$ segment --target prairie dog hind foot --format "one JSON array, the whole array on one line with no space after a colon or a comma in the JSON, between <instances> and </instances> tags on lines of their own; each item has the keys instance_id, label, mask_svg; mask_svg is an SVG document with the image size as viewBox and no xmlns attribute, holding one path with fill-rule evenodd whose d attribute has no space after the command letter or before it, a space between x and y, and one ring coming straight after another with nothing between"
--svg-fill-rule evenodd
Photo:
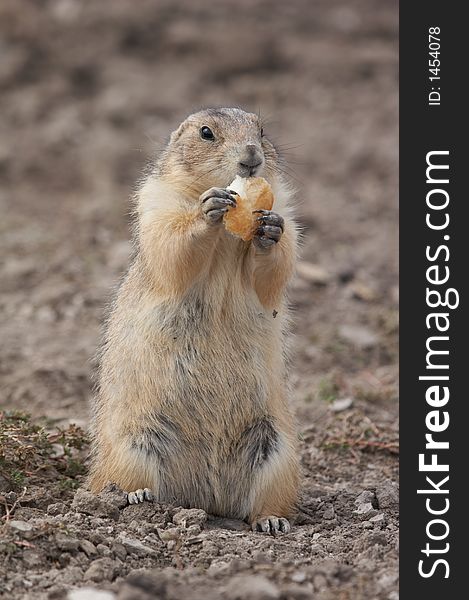
<instances>
[{"instance_id":1,"label":"prairie dog hind foot","mask_svg":"<svg viewBox=\"0 0 469 600\"><path fill-rule=\"evenodd\" d=\"M137 504L142 503L145 501L153 502L154 498L153 492L148 488L138 489L132 492L128 492L127 497L128 504Z\"/></svg>"},{"instance_id":2,"label":"prairie dog hind foot","mask_svg":"<svg viewBox=\"0 0 469 600\"><path fill-rule=\"evenodd\" d=\"M280 533L289 533L291 530L291 526L289 522L286 518L281 517L277 517L272 515L273 516L260 517L254 520L251 526L252 531L258 532L269 533L274 536Z\"/></svg>"}]
</instances>

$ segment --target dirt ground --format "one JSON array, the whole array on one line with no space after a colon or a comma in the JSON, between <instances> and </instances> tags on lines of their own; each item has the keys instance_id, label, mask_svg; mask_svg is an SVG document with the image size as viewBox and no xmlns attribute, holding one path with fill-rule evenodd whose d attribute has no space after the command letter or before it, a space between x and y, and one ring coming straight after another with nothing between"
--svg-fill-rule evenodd
<instances>
[{"instance_id":1,"label":"dirt ground","mask_svg":"<svg viewBox=\"0 0 469 600\"><path fill-rule=\"evenodd\" d=\"M166 598L397 600L398 507L397 382L397 115L397 3L380 0L223 0L153 0L97 2L90 0L2 0L0 7L0 219L1 408L27 411L35 418L46 417L48 430L74 423L86 429L95 355L104 309L127 264L129 252L129 197L144 165L188 112L203 106L237 105L266 117L266 133L284 147L298 195L299 216L304 234L301 265L290 292L295 324L291 373L304 476L299 515L291 533L274 538L244 530L243 523L213 520L203 513L156 505L125 507L119 490L109 489L92 502L81 489L73 496L82 476L79 468L62 486L53 462L62 460L64 446L56 442L49 467L11 477L0 476L0 597L107 600Z\"/></svg>"}]
</instances>

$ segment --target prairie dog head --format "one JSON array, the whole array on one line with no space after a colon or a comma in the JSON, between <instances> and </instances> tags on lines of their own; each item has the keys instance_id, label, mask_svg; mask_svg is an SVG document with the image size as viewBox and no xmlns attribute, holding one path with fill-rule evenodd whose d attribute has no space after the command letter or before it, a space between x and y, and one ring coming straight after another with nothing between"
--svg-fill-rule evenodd
<instances>
[{"instance_id":1,"label":"prairie dog head","mask_svg":"<svg viewBox=\"0 0 469 600\"><path fill-rule=\"evenodd\" d=\"M262 176L269 180L275 174L278 162L277 153L273 145L266 137L258 115L235 108L221 108L219 109L207 109L190 115L171 135L169 143L159 162L159 174L169 179L175 178L182 184L196 191L202 191L211 187L225 187L238 175L242 177Z\"/></svg>"}]
</instances>

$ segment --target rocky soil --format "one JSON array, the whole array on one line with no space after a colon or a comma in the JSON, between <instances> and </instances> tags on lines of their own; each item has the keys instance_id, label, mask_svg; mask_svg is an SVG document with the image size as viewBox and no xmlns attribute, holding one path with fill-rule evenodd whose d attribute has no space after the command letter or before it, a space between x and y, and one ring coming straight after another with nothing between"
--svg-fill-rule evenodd
<instances>
[{"instance_id":1,"label":"rocky soil","mask_svg":"<svg viewBox=\"0 0 469 600\"><path fill-rule=\"evenodd\" d=\"M145 600L149 598L397 600L398 506L397 373L397 4L380 0L290 0L226 0L222 2L170 0L114 0L112 4L87 0L3 0L0 4L0 314L0 381L0 596L10 599ZM129 253L129 195L147 160L157 152L169 132L193 109L209 105L238 105L263 114L267 131L288 159L288 173L298 190L298 212L303 231L302 258L290 294L294 320L291 374L304 477L297 519L291 533L276 538L250 532L243 523L216 519L200 511L160 505L125 506L121 492L110 486L96 500L80 489L86 464L87 438L72 423L86 430L95 354L106 304L127 264ZM27 411L44 429L23 426L10 410Z\"/></svg>"}]
</instances>

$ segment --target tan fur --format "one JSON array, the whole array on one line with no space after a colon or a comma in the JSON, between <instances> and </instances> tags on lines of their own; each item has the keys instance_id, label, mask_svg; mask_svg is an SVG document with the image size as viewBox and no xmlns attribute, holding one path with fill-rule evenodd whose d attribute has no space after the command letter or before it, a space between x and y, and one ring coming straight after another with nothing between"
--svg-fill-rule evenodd
<instances>
[{"instance_id":1,"label":"tan fur","mask_svg":"<svg viewBox=\"0 0 469 600\"><path fill-rule=\"evenodd\" d=\"M209 225L203 217L198 196L212 186L225 187L234 177L240 149L258 130L257 116L226 108L225 113L208 111L191 115L172 136L169 145L137 195L136 257L122 284L109 319L101 363L92 429L94 449L89 485L93 492L99 492L109 480L117 483L127 491L147 487L153 490L156 500L203 508L214 514L254 520L267 515L288 516L293 512L298 486L298 466L295 431L288 402L287 377L284 361L285 335L289 323L284 291L295 265L296 229L289 208L290 191L281 180L276 152L267 140L261 142L266 160L262 174L273 187L275 201L273 209L285 218L285 232L278 243L266 252L229 234L222 225ZM275 432L272 452L253 467L249 461L254 451L250 440L269 433L271 426ZM214 129L222 141L219 146L206 146L196 133L204 123Z\"/></svg>"}]
</instances>

